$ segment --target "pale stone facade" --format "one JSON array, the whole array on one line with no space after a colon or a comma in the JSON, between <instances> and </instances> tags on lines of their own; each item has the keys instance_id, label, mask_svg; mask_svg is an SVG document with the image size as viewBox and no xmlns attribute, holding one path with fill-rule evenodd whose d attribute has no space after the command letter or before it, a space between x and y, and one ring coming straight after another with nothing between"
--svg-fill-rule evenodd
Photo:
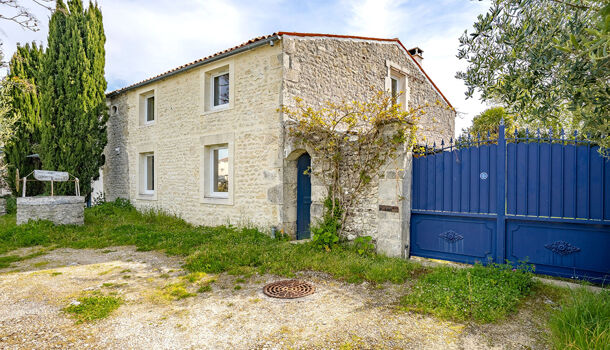
<instances>
[{"instance_id":1,"label":"pale stone facade","mask_svg":"<svg viewBox=\"0 0 610 350\"><path fill-rule=\"evenodd\" d=\"M280 33L251 41L241 46L108 95L110 110L106 164L103 169L103 185L106 199L128 198L139 208L158 208L176 214L190 222L203 225L255 225L265 230L282 229L294 236L296 224L296 159L306 151L293 143L286 135L280 105L293 103L294 97L301 97L310 105L320 105L323 101L365 99L372 92L371 88L387 89L392 71L404 77L405 102L413 106L427 102L446 101L397 40L367 40L356 38L305 35L294 33ZM399 200L398 195L409 196L403 172L397 175L391 166L369 189L349 226L349 233L373 236L381 250L391 255L402 255L409 204ZM228 150L229 186L228 195L218 198L209 193L210 153L216 145L222 145ZM421 120L420 134L431 141L453 136L455 112L448 109L439 109ZM210 81L218 72L230 74L230 94L228 108L217 110L210 106ZM321 214L321 202L326 190L316 179L312 179L312 221ZM150 171L143 168L142 156L154 155L154 192L143 190L143 175ZM144 99L154 95L154 122L143 121ZM399 212L379 211L379 205L400 206ZM408 165L408 156L397 160L402 169Z\"/></svg>"}]
</instances>

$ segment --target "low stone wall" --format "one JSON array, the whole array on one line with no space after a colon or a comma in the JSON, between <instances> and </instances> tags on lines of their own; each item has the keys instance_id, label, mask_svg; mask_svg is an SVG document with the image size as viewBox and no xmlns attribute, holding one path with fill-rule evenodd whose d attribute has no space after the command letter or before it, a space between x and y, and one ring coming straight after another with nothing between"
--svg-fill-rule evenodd
<instances>
[{"instance_id":1,"label":"low stone wall","mask_svg":"<svg viewBox=\"0 0 610 350\"><path fill-rule=\"evenodd\" d=\"M66 225L70 224L77 225L84 225L84 213L85 199L81 196L56 196L54 197L33 197L17 198L17 225L24 224L31 220L48 220L60 225Z\"/></svg>"},{"instance_id":2,"label":"low stone wall","mask_svg":"<svg viewBox=\"0 0 610 350\"><path fill-rule=\"evenodd\" d=\"M6 213L6 199L2 198L0 198L0 216L5 215Z\"/></svg>"}]
</instances>

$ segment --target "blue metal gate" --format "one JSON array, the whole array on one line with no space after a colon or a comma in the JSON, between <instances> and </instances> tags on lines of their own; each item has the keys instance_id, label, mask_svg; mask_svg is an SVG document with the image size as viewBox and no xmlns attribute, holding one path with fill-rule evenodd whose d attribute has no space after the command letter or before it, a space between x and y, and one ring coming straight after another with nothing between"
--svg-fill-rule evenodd
<instances>
[{"instance_id":1,"label":"blue metal gate","mask_svg":"<svg viewBox=\"0 0 610 350\"><path fill-rule=\"evenodd\" d=\"M610 282L610 161L598 154L598 147L576 135L568 140L563 134L553 138L552 131L546 136L524 134L507 137L501 124L498 140L470 139L465 142L442 144L440 150L434 147L414 156L413 163L413 192L411 226L411 255L469 263L494 261L499 263L525 261L534 265L537 273Z\"/></svg>"}]
</instances>

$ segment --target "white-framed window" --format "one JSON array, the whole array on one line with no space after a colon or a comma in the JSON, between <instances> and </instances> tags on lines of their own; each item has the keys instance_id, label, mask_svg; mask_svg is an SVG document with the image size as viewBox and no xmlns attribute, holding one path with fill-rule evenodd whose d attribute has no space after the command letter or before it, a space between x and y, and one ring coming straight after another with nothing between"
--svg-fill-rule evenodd
<instances>
[{"instance_id":1,"label":"white-framed window","mask_svg":"<svg viewBox=\"0 0 610 350\"><path fill-rule=\"evenodd\" d=\"M233 205L233 194L235 186L234 173L234 133L224 133L201 136L201 142L200 185L200 202L206 204Z\"/></svg>"},{"instance_id":2,"label":"white-framed window","mask_svg":"<svg viewBox=\"0 0 610 350\"><path fill-rule=\"evenodd\" d=\"M406 75L399 71L392 69L391 68L389 78L389 91L394 101L394 103L401 104L403 109L407 109L407 100L406 96L408 95L406 77Z\"/></svg>"},{"instance_id":3,"label":"white-framed window","mask_svg":"<svg viewBox=\"0 0 610 350\"><path fill-rule=\"evenodd\" d=\"M202 92L202 114L218 112L233 108L235 91L235 83L236 77L234 73L234 65L232 60L224 60L222 61L205 67L201 72Z\"/></svg>"},{"instance_id":4,"label":"white-framed window","mask_svg":"<svg viewBox=\"0 0 610 350\"><path fill-rule=\"evenodd\" d=\"M210 166L208 167L209 175L209 193L212 197L227 198L229 191L229 152L228 145L223 145L219 146L210 147Z\"/></svg>"},{"instance_id":5,"label":"white-framed window","mask_svg":"<svg viewBox=\"0 0 610 350\"><path fill-rule=\"evenodd\" d=\"M157 109L155 89L154 89L143 92L139 94L139 105L138 103L140 125L145 126L154 124L157 118Z\"/></svg>"},{"instance_id":6,"label":"white-framed window","mask_svg":"<svg viewBox=\"0 0 610 350\"><path fill-rule=\"evenodd\" d=\"M155 158L154 153L142 153L141 156L141 185L141 194L147 195L151 195L155 193Z\"/></svg>"},{"instance_id":7,"label":"white-framed window","mask_svg":"<svg viewBox=\"0 0 610 350\"><path fill-rule=\"evenodd\" d=\"M146 97L145 104L145 122L148 123L154 122L155 118L155 99L154 95L151 95Z\"/></svg>"},{"instance_id":8,"label":"white-framed window","mask_svg":"<svg viewBox=\"0 0 610 350\"><path fill-rule=\"evenodd\" d=\"M400 92L399 85L399 78L395 75L393 75L390 77L391 81L391 95L394 100L396 100L397 97Z\"/></svg>"},{"instance_id":9,"label":"white-framed window","mask_svg":"<svg viewBox=\"0 0 610 350\"><path fill-rule=\"evenodd\" d=\"M224 71L212 75L210 81L211 85L210 89L212 98L211 103L212 109L228 106L230 99L230 75L228 71Z\"/></svg>"}]
</instances>

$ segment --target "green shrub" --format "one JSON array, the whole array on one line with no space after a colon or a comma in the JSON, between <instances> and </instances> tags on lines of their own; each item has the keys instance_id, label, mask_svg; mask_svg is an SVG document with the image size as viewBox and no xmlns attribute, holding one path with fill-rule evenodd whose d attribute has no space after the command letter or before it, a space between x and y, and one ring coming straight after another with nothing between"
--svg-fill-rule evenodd
<instances>
[{"instance_id":1,"label":"green shrub","mask_svg":"<svg viewBox=\"0 0 610 350\"><path fill-rule=\"evenodd\" d=\"M584 288L582 288L571 292L566 301L562 303L561 308L552 312L549 322L549 326L551 330L551 340L552 346L556 349L578 349L605 350L610 349L610 291L605 290L598 293L592 292Z\"/></svg>"},{"instance_id":2,"label":"green shrub","mask_svg":"<svg viewBox=\"0 0 610 350\"><path fill-rule=\"evenodd\" d=\"M360 236L362 237L357 237L354 241L354 246L359 255L371 256L376 253L375 252L375 246L372 242L372 237L368 236Z\"/></svg>"},{"instance_id":3,"label":"green shrub","mask_svg":"<svg viewBox=\"0 0 610 350\"><path fill-rule=\"evenodd\" d=\"M441 267L420 278L410 293L402 298L401 304L407 309L433 314L440 317L463 321L472 319L478 322L492 322L502 318L509 313L515 310L520 301L529 294L533 285L532 272L530 268L524 265L517 269L513 269L512 265L504 265L492 264L488 267L478 264L470 268L461 268Z\"/></svg>"},{"instance_id":4,"label":"green shrub","mask_svg":"<svg viewBox=\"0 0 610 350\"><path fill-rule=\"evenodd\" d=\"M323 250L330 251L339 241L339 237L338 233L341 226L341 220L342 210L339 203L335 202L335 207L333 208L332 199L328 195L324 203L324 214L322 220L310 227L311 234L313 235L312 240L313 245Z\"/></svg>"}]
</instances>

